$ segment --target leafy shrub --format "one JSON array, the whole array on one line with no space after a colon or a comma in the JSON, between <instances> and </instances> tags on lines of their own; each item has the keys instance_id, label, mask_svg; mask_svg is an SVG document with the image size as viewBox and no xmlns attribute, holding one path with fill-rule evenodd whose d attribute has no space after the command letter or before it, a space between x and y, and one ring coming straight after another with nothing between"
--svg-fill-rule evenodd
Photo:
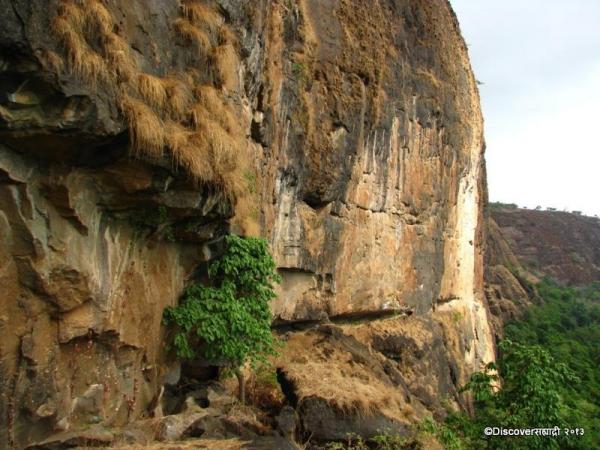
<instances>
[{"instance_id":1,"label":"leafy shrub","mask_svg":"<svg viewBox=\"0 0 600 450\"><path fill-rule=\"evenodd\" d=\"M492 363L487 365L485 371L474 373L463 390L472 391L475 403L474 427L464 428L465 422L455 421L455 425L461 426L472 447L502 449L547 449L558 448L565 440L540 436L525 436L511 437L507 436L493 437L483 440L482 430L487 426L510 428L548 428L567 426L563 412L565 405L561 395L564 387L577 380L572 371L564 364L557 361L541 346L528 346L504 339L499 345L501 356L498 367ZM497 368L502 376L502 386L498 382Z\"/></svg>"},{"instance_id":2,"label":"leafy shrub","mask_svg":"<svg viewBox=\"0 0 600 450\"><path fill-rule=\"evenodd\" d=\"M522 320L507 324L505 330L506 340L499 345L500 351L498 366L490 363L483 372L474 373L465 388L473 394L476 414L471 418L463 414L452 414L445 423L459 434L466 448L499 449L599 449L598 431L600 423L600 354L598 343L600 339L600 286L596 283L586 288L563 287L550 280L544 280L536 286L541 302L526 311ZM583 428L586 432L581 436L565 436L562 430L560 438L531 436L484 438L483 431L486 426L512 428Z\"/></svg>"},{"instance_id":3,"label":"leafy shrub","mask_svg":"<svg viewBox=\"0 0 600 450\"><path fill-rule=\"evenodd\" d=\"M587 449L600 448L600 349L600 283L595 283L583 288L561 286L550 279L545 279L536 286L542 301L528 310L522 320L510 323L505 328L505 335L512 340L525 344L542 346L555 360L563 363L573 371L580 381L561 386L561 395L564 404L562 414L570 428L583 428L586 433L582 436L573 436L570 442L564 443L562 448Z\"/></svg>"},{"instance_id":4,"label":"leafy shrub","mask_svg":"<svg viewBox=\"0 0 600 450\"><path fill-rule=\"evenodd\" d=\"M210 285L193 283L186 288L179 306L168 308L164 311L164 324L176 327L173 343L173 347L178 357L188 359L199 357L216 364L225 365L236 368L248 361L253 364L266 360L266 356L275 353L274 340L271 329L272 316L269 303L275 296L273 284L280 281L266 241L259 238L243 238L231 235L226 237L226 248L222 257L210 263L208 270Z\"/></svg>"},{"instance_id":5,"label":"leafy shrub","mask_svg":"<svg viewBox=\"0 0 600 450\"><path fill-rule=\"evenodd\" d=\"M461 450L463 447L461 440L456 432L449 426L445 423L439 423L430 418L426 418L418 424L417 429L422 434L428 434L436 438L440 442L442 443L447 450Z\"/></svg>"}]
</instances>

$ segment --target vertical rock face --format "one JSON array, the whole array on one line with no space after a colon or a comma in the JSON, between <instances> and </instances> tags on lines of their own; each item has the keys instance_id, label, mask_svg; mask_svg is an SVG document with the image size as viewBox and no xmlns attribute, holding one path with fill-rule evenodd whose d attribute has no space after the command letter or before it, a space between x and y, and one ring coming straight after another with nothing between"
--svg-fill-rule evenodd
<instances>
[{"instance_id":1,"label":"vertical rock face","mask_svg":"<svg viewBox=\"0 0 600 450\"><path fill-rule=\"evenodd\" d=\"M3 25L0 29L0 287L0 439L21 447L59 431L99 422L113 427L146 415L168 373L161 319L163 307L175 304L186 281L211 254L234 213L233 230L244 229L244 214L259 220L262 234L268 238L284 280L273 308L277 323L405 313L411 315L373 332L346 330L347 334L381 346L381 355L397 353L406 341L416 349L384 384L394 387L404 375L409 384L403 388L432 411L445 394L458 399L454 386L465 381L470 372L495 357L483 294L481 210L485 189L481 114L477 89L456 19L447 1L388 0L367 3L356 0L243 1L221 0L196 10L182 10L199 28L183 29L178 1L105 2L110 26L100 41L83 41L99 67L107 67L109 75L78 63L78 53L49 28L73 1L0 1ZM216 182L196 183L186 175L195 167L169 138L164 145L172 153L151 158L139 140L139 125L123 105L122 92L131 85L110 42L126 42L139 74L178 80L195 94L198 83L209 84L228 107L225 119L213 107L210 118L189 117L186 110L176 125L170 112L159 116L159 128L187 127L199 121L226 122L232 113L252 175L248 189L255 196L252 211L233 206ZM225 72L218 64L223 42L230 42L236 53ZM414 367L436 367L434 381L420 381ZM197 49L204 31L214 50L204 55ZM99 2L88 0L84 6L94 8Z\"/></svg>"},{"instance_id":2,"label":"vertical rock face","mask_svg":"<svg viewBox=\"0 0 600 450\"><path fill-rule=\"evenodd\" d=\"M443 317L460 317L460 333L446 326L450 353L467 370L493 358L493 346L483 299L480 207L484 190L482 121L477 90L456 20L447 2L376 2L371 4L349 1L320 2L306 0L290 10L278 4L270 10L266 63L267 86L260 100L256 129L266 153L263 162L265 225L285 280L274 310L280 321L288 321L369 314L388 311L404 311L433 315L448 323Z\"/></svg>"},{"instance_id":3,"label":"vertical rock face","mask_svg":"<svg viewBox=\"0 0 600 450\"><path fill-rule=\"evenodd\" d=\"M524 310L529 307L536 294L534 285L538 282L535 276L530 272L528 267L521 264L513 252L514 247L511 247L491 213L486 216L486 231L485 272L484 276L485 284L485 292L490 311L490 318L493 325L494 334L500 338L503 334L503 323L519 318Z\"/></svg>"}]
</instances>

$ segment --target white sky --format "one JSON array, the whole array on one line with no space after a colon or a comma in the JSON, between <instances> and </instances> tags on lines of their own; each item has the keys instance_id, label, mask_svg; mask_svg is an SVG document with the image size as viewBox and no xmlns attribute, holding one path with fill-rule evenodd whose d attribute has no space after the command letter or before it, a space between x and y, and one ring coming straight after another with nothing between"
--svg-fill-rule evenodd
<instances>
[{"instance_id":1,"label":"white sky","mask_svg":"<svg viewBox=\"0 0 600 450\"><path fill-rule=\"evenodd\" d=\"M589 215L600 214L600 146L598 134L600 130L600 0L451 0L467 44L476 78L485 84L479 86L484 114L487 149L486 154L490 200L511 203L529 207L540 206L571 210L580 210Z\"/></svg>"}]
</instances>

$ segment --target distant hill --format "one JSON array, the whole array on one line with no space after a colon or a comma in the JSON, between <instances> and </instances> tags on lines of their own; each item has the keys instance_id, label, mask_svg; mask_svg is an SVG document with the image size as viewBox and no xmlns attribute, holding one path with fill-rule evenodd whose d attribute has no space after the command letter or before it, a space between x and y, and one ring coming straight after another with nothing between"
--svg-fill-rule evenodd
<instances>
[{"instance_id":1,"label":"distant hill","mask_svg":"<svg viewBox=\"0 0 600 450\"><path fill-rule=\"evenodd\" d=\"M494 203L489 205L486 226L485 277L485 292L492 318L493 328L497 337L502 337L504 324L520 317L527 308L536 302L538 295L535 286L541 278L548 277L564 285L584 286L600 280L600 221L596 218L584 216L574 213L522 209L512 204L502 204Z\"/></svg>"},{"instance_id":2,"label":"distant hill","mask_svg":"<svg viewBox=\"0 0 600 450\"><path fill-rule=\"evenodd\" d=\"M589 217L574 213L554 211L529 210L510 207L491 207L489 216L498 226L498 230L520 263L530 272L539 277L548 276L563 284L574 285L584 285L600 280L600 219L593 217Z\"/></svg>"}]
</instances>

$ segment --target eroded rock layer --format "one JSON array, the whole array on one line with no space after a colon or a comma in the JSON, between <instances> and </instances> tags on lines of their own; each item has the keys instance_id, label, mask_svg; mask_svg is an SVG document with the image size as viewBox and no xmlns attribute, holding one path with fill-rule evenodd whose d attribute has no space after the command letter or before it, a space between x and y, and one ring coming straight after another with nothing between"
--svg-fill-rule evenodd
<instances>
[{"instance_id":1,"label":"eroded rock layer","mask_svg":"<svg viewBox=\"0 0 600 450\"><path fill-rule=\"evenodd\" d=\"M406 315L369 332L349 328L331 338L334 353L348 346L364 362L374 347L380 365L364 376L378 378L381 386L404 393L372 414L400 431L414 417L437 410L444 396L460 401L455 389L472 371L495 357L483 292L481 205L485 192L481 110L476 85L455 17L447 1L381 0L367 3L355 0L241 1L0 1L3 25L0 29L0 287L0 439L21 448L55 433L100 424L112 428L151 414L163 384L177 379L177 370L166 354L161 318L164 307L176 303L184 285L219 248L219 238L229 231L261 234L270 241L283 281L274 305L276 324L372 317L390 313ZM331 403L317 392L304 407L303 427L328 439L312 416ZM401 353L404 341L416 348L392 375L385 375L385 352ZM301 383L311 383L300 365L286 352L282 370ZM290 337L290 347L316 337L311 333ZM434 368L436 376L419 377L417 372ZM353 425L352 420L335 428L340 434Z\"/></svg>"}]
</instances>

